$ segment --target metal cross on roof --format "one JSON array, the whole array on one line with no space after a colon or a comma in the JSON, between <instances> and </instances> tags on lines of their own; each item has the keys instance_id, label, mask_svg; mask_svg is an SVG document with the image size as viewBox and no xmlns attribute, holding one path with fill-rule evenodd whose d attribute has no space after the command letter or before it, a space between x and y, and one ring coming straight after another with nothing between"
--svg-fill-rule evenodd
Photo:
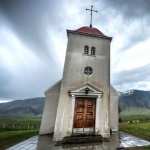
<instances>
[{"instance_id":1,"label":"metal cross on roof","mask_svg":"<svg viewBox=\"0 0 150 150\"><path fill-rule=\"evenodd\" d=\"M90 11L90 18L91 16L90 21L90 26L92 29L92 22L93 16L93 12L97 12L96 13L99 11L93 9L93 5L91 5L91 9L87 9L86 7L86 11Z\"/></svg>"}]
</instances>

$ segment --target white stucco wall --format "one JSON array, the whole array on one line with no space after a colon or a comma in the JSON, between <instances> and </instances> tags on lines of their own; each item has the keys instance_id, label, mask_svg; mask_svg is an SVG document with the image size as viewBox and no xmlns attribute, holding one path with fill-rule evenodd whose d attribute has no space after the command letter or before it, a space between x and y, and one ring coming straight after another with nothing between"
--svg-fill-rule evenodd
<instances>
[{"instance_id":1,"label":"white stucco wall","mask_svg":"<svg viewBox=\"0 0 150 150\"><path fill-rule=\"evenodd\" d=\"M40 129L39 135L40 133L40 135L45 134L49 134L54 132L54 129L56 116L58 101L60 89L61 81L58 82L53 86L45 92L46 98L44 107L42 117Z\"/></svg>"},{"instance_id":2,"label":"white stucco wall","mask_svg":"<svg viewBox=\"0 0 150 150\"><path fill-rule=\"evenodd\" d=\"M71 120L72 116L71 111L71 107L72 103L71 99L68 95L68 91L71 89L79 87L87 83L94 85L103 91L103 95L102 99L100 103L100 109L99 116L98 116L100 121L99 126L99 134L100 134L105 137L105 136L109 136L110 128L109 116L110 102L109 103L110 98L110 94L109 90L110 84L110 40L101 38L86 36L77 34L69 33L68 36L68 41L67 50L64 69L63 78L61 86L60 94L57 113L55 125L54 140L61 140L63 137L71 135L72 131L72 128L70 128ZM96 56L87 56L83 54L85 45L87 45L90 47L95 46L96 48ZM87 76L83 73L85 65L86 66L91 66L93 69L93 74L87 78Z\"/></svg>"},{"instance_id":3,"label":"white stucco wall","mask_svg":"<svg viewBox=\"0 0 150 150\"><path fill-rule=\"evenodd\" d=\"M115 89L111 86L110 93L110 122L111 130L114 131L118 131L118 122L119 116L118 107L119 95Z\"/></svg>"}]
</instances>

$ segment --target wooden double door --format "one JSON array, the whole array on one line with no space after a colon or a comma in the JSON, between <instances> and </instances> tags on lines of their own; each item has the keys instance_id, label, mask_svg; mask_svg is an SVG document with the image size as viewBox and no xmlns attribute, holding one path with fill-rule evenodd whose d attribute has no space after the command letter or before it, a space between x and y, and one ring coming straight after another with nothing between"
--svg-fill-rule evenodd
<instances>
[{"instance_id":1,"label":"wooden double door","mask_svg":"<svg viewBox=\"0 0 150 150\"><path fill-rule=\"evenodd\" d=\"M77 97L75 103L74 119L73 129L74 128L91 128L95 129L95 119L96 103L96 99L94 98L86 98L86 97L84 98L80 97L82 98Z\"/></svg>"}]
</instances>

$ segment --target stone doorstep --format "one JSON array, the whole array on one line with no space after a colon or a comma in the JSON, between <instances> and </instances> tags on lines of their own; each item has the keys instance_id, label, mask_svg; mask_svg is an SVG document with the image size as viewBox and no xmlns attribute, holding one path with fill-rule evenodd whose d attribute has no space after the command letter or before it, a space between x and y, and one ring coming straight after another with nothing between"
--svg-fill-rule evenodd
<instances>
[{"instance_id":1,"label":"stone doorstep","mask_svg":"<svg viewBox=\"0 0 150 150\"><path fill-rule=\"evenodd\" d=\"M90 143L96 143L109 142L109 138L103 138L102 136L94 135L86 136L88 135L82 136L80 135L76 136L72 135L74 136L64 137L65 138L61 141L56 142L55 146L56 145L57 146L71 144L75 144Z\"/></svg>"},{"instance_id":2,"label":"stone doorstep","mask_svg":"<svg viewBox=\"0 0 150 150\"><path fill-rule=\"evenodd\" d=\"M148 141L146 141L140 138L138 138L129 134L128 134L121 132L120 133L120 147L116 148L116 150L130 150L130 148L140 150L140 147L147 146L150 145L150 142ZM32 137L11 147L6 150L21 150L25 149L32 150L37 150L37 148L35 148L39 145L37 144L39 139L41 139L37 137L39 136L34 136L36 137ZM99 136L90 135L90 137L88 140L91 140L90 143L85 137L84 142L86 142L78 145L80 145L87 146L89 142L90 144L89 145L102 145L100 144L104 141L104 145L108 142L109 144L109 139L104 139L100 136L98 137ZM50 136L44 136L42 137L46 137L47 141L46 139L47 143L48 141L47 145L51 145L51 143L53 148L53 145L55 148L53 149L58 149L54 146L55 142L53 143L52 139L52 135ZM65 143L65 140L63 145L62 141L57 143L56 142L56 146L58 144L60 146L64 147L68 147L69 145L70 144L70 146L76 146L77 143L75 141L75 144L72 143L71 145L69 142L69 144ZM80 137L76 136L73 136L74 139L72 140L76 141L75 137L78 138ZM26 147L30 146L31 144L31 148L30 149ZM64 138L67 140L68 137ZM139 147L139 143L141 143L141 144ZM79 138L83 140L82 138L81 137ZM93 140L94 138L97 140ZM110 141L111 143L111 138ZM146 142L147 144L144 143ZM107 141L106 143L105 142L106 141ZM44 144L46 144L45 142ZM96 138L97 136L97 139Z\"/></svg>"}]
</instances>

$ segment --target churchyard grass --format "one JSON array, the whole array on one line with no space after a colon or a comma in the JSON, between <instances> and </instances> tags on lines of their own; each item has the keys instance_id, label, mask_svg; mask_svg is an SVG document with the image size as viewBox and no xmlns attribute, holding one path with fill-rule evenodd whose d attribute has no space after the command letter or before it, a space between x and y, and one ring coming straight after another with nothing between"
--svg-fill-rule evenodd
<instances>
[{"instance_id":1,"label":"churchyard grass","mask_svg":"<svg viewBox=\"0 0 150 150\"><path fill-rule=\"evenodd\" d=\"M18 118L13 117L9 118L2 118L1 116L0 121L0 150L2 150L11 146L15 144L28 138L38 134L38 131L40 126L40 122L41 118L39 117L26 117ZM139 137L143 138L150 141L150 117L146 115L145 116L141 115L129 115L131 116L124 115L126 116L122 116L123 123L120 123L120 130L136 136ZM146 150L150 150L150 146L141 148L136 148L136 150ZM126 149L129 150L135 150L134 148L129 148L131 149Z\"/></svg>"},{"instance_id":2,"label":"churchyard grass","mask_svg":"<svg viewBox=\"0 0 150 150\"><path fill-rule=\"evenodd\" d=\"M121 116L122 121L125 122L132 122L136 121L143 122L150 122L150 114L148 115L129 115L131 116L125 115Z\"/></svg>"},{"instance_id":3,"label":"churchyard grass","mask_svg":"<svg viewBox=\"0 0 150 150\"><path fill-rule=\"evenodd\" d=\"M120 130L131 134L136 136L139 137L143 138L150 141L150 121L148 122L138 122L134 121L136 122L126 122L120 123Z\"/></svg>"},{"instance_id":4,"label":"churchyard grass","mask_svg":"<svg viewBox=\"0 0 150 150\"><path fill-rule=\"evenodd\" d=\"M0 133L0 150L3 150L19 142L29 138L30 137L31 137L38 134L38 131L36 130L19 130L15 131L5 131Z\"/></svg>"},{"instance_id":5,"label":"churchyard grass","mask_svg":"<svg viewBox=\"0 0 150 150\"><path fill-rule=\"evenodd\" d=\"M0 150L6 149L6 148L10 147L10 146L15 144L28 138L38 134L38 132L40 124L40 118L38 117L16 117L18 118L14 117L10 118L4 117L6 118L2 117L0 119Z\"/></svg>"},{"instance_id":6,"label":"churchyard grass","mask_svg":"<svg viewBox=\"0 0 150 150\"><path fill-rule=\"evenodd\" d=\"M122 122L120 124L120 130L134 135L145 139L150 141L150 110L146 109L132 109L130 110L129 108L129 111L122 111L120 115L121 120Z\"/></svg>"},{"instance_id":7,"label":"churchyard grass","mask_svg":"<svg viewBox=\"0 0 150 150\"><path fill-rule=\"evenodd\" d=\"M122 115L121 117L122 121L119 126L120 127L120 131L122 131L133 135L144 139L150 141L150 115ZM150 150L150 146L146 146L144 147L128 148L125 150Z\"/></svg>"},{"instance_id":8,"label":"churchyard grass","mask_svg":"<svg viewBox=\"0 0 150 150\"><path fill-rule=\"evenodd\" d=\"M139 147L129 148L124 149L126 150L150 150L150 146L146 146L144 147Z\"/></svg>"}]
</instances>

